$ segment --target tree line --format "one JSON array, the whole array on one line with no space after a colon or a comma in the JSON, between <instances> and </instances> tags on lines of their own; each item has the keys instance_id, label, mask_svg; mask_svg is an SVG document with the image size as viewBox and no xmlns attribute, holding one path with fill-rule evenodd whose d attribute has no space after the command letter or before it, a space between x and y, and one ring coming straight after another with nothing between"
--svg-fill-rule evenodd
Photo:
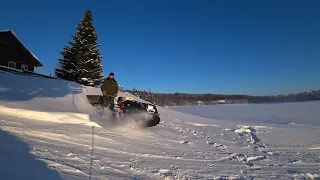
<instances>
[{"instance_id":1,"label":"tree line","mask_svg":"<svg viewBox=\"0 0 320 180\"><path fill-rule=\"evenodd\" d=\"M304 101L315 100L320 100L320 90L315 90L297 93L275 95L263 96L241 95L209 94L199 94L177 93L152 93L151 90L146 91L136 90L135 88L132 90L124 90L145 100L156 104L160 106L181 106L200 105L225 104L233 104L256 103L266 103L289 102ZM223 100L222 102L218 100Z\"/></svg>"}]
</instances>

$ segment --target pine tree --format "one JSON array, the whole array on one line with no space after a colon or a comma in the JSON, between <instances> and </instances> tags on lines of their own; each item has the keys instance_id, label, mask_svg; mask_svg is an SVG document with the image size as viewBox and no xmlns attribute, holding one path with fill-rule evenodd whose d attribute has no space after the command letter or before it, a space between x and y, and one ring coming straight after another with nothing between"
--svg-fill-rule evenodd
<instances>
[{"instance_id":1,"label":"pine tree","mask_svg":"<svg viewBox=\"0 0 320 180\"><path fill-rule=\"evenodd\" d=\"M87 10L82 20L77 26L77 31L73 36L73 42L68 42L72 47L65 46L60 54L64 57L58 60L60 66L54 70L57 77L63 79L76 82L88 86L96 86L100 85L103 79L103 74L102 76L103 69L102 64L102 58L100 50L98 49L99 45L97 41L98 36L93 25L92 12L89 10Z\"/></svg>"}]
</instances>

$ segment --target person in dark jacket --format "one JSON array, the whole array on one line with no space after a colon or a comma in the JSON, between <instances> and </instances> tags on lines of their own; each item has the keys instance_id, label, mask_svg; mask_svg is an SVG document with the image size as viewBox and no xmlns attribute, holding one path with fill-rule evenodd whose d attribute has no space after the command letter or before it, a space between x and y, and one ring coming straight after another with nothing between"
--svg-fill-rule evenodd
<instances>
[{"instance_id":1,"label":"person in dark jacket","mask_svg":"<svg viewBox=\"0 0 320 180\"><path fill-rule=\"evenodd\" d=\"M114 77L114 73L111 72L109 75L109 77L104 79L103 83L101 87L103 98L103 106L105 106L106 107L109 103L110 107L109 105L110 110L114 110L114 100L116 96L117 98L118 91L119 89L118 84Z\"/></svg>"}]
</instances>

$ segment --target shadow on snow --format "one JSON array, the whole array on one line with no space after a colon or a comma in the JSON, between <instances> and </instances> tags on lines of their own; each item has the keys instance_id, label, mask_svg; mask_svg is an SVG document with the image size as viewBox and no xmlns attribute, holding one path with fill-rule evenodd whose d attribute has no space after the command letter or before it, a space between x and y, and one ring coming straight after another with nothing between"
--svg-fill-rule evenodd
<instances>
[{"instance_id":1,"label":"shadow on snow","mask_svg":"<svg viewBox=\"0 0 320 180\"><path fill-rule=\"evenodd\" d=\"M82 86L73 82L62 80L50 79L21 75L6 73L0 73L0 100L19 101L27 101L37 97L47 97L54 98L63 97L69 94L76 94L82 92Z\"/></svg>"},{"instance_id":2,"label":"shadow on snow","mask_svg":"<svg viewBox=\"0 0 320 180\"><path fill-rule=\"evenodd\" d=\"M47 167L46 163L39 160L36 160L34 156L30 153L30 149L28 145L23 142L17 137L6 132L0 129L0 139L1 143L0 152L0 178L3 179L18 180L22 179L27 180L43 179L50 180L62 180L62 179L56 170L51 170Z\"/></svg>"}]
</instances>

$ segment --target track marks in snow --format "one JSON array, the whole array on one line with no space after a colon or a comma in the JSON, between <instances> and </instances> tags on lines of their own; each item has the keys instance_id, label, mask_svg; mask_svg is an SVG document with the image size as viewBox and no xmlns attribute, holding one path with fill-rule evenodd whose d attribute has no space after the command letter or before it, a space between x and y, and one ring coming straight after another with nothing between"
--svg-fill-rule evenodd
<instances>
[{"instance_id":1,"label":"track marks in snow","mask_svg":"<svg viewBox=\"0 0 320 180\"><path fill-rule=\"evenodd\" d=\"M34 155L39 160L43 161L47 164L48 168L57 170L63 176L67 177L71 177L73 179L82 179L85 177L89 177L89 173L88 168L90 163L89 158L79 155L76 154L71 151L68 152L70 153L65 153L68 149L68 147L64 147L62 146L59 148L55 149L51 148L47 148L47 146L42 146L42 142L37 142L37 145L32 147L32 151L30 153Z\"/></svg>"},{"instance_id":2,"label":"track marks in snow","mask_svg":"<svg viewBox=\"0 0 320 180\"><path fill-rule=\"evenodd\" d=\"M252 145L261 143L257 133L259 133L259 128L265 131L266 127L256 127L252 126L248 129L239 130L241 136L234 132L242 127L233 129L224 127L200 126L186 125L164 121L157 127L144 131L134 132L130 132L123 130L108 128L104 129L100 128L96 129L94 138L95 142L94 154L92 164L93 169L92 174L93 179L107 179L117 177L120 179L192 179L251 179L258 177L263 179L268 177L273 168L284 169L291 165L298 166L300 161L288 162L284 162L282 166L275 160L269 158L269 155L276 159L280 156L274 151L263 148L263 151L257 151L252 154L251 148L244 147L239 142L247 139L253 141L247 141ZM36 130L28 129L24 132L24 128L9 127L6 129L19 134L29 141L33 141L39 144L34 150L39 158L47 162L51 167L56 169L71 179L88 179L89 174L91 145L91 128L75 126L76 129L72 128L68 131L65 131L65 127L59 127L51 129L49 135L46 129ZM229 144L230 140L235 144L234 148ZM293 176L292 173L289 175L279 175L279 177L288 176ZM47 146L56 148L50 148L46 149L42 148ZM259 140L252 136L252 132ZM230 170L224 167L231 167ZM233 136L237 138L232 140Z\"/></svg>"},{"instance_id":3,"label":"track marks in snow","mask_svg":"<svg viewBox=\"0 0 320 180\"><path fill-rule=\"evenodd\" d=\"M196 143L199 144L198 142L203 142L203 144L215 147L221 150L226 150L226 146L222 144L218 144L215 142L214 142L217 136L213 133L209 134L199 130L202 128L206 128L207 130L211 128L212 127L202 125L200 126L195 126L200 129L198 130L196 130L188 127L184 127L180 125L169 122L163 122L163 126L166 127L168 127L181 134L181 136L180 136L182 140L178 141L182 144L187 144L193 147L197 146L196 145ZM199 123L194 123L197 124Z\"/></svg>"},{"instance_id":4,"label":"track marks in snow","mask_svg":"<svg viewBox=\"0 0 320 180\"><path fill-rule=\"evenodd\" d=\"M298 179L306 179L319 180L320 178L320 172L319 174L309 173L295 173L294 175L293 173L293 178Z\"/></svg>"},{"instance_id":5,"label":"track marks in snow","mask_svg":"<svg viewBox=\"0 0 320 180\"><path fill-rule=\"evenodd\" d=\"M307 159L306 155L310 156L310 153L303 154L292 154L284 155L286 151L291 150L290 148L276 147L268 147L260 136L266 133L270 133L277 132L278 128L266 126L227 125L223 126L196 126L187 122L175 118L174 120L164 118L160 126L161 129L166 129L165 133L160 132L160 136L162 134L167 138L175 137L181 150L186 145L186 150L183 150L182 161L184 158L193 159L197 162L202 162L206 164L203 167L208 175L212 172L217 176L211 175L215 179L229 179L232 177L224 176L218 176L227 173L225 171L221 172L221 168L227 166L232 166L232 173L239 172L239 175L236 175L232 178L239 179L253 179L257 177L269 179L271 173L273 178L284 178L282 177L292 178L292 174L286 174L286 169L293 166L297 168L303 168L308 169L307 172L316 172L314 166L315 165L319 165L316 160L311 161ZM318 146L313 146L310 150L316 151ZM292 162L290 161L290 157L296 157ZM188 174L200 174L193 171ZM314 159L320 158L315 156L311 156ZM317 163L313 165L308 162ZM196 175L194 179L199 178ZM308 167L301 167L305 165Z\"/></svg>"},{"instance_id":6,"label":"track marks in snow","mask_svg":"<svg viewBox=\"0 0 320 180\"><path fill-rule=\"evenodd\" d=\"M259 144L262 142L256 134L257 130L254 128L261 129L268 127L262 127L238 126L238 129L224 128L226 129L219 130L218 127L200 126L183 126L170 122L164 121L163 124L164 127L169 127L173 130L183 135L183 140L179 140L181 144L190 146L196 148L197 146L202 147L201 149L192 151L194 159L211 160L205 165L209 168L207 172L211 172L210 168L214 169L220 166L225 163L236 160L242 164L251 171L256 170L261 170L260 166L256 164L256 162L263 161L268 158L267 153L259 151L253 154L245 154L238 152L229 152L228 147L233 145L232 143L236 144L236 142L231 142L226 139L228 138L237 141L236 138L229 137L230 133L225 133L222 131L230 131L236 132L240 139L245 136L247 137L247 141L253 149L260 148L264 149L266 144ZM212 147L215 149L213 151L208 149L208 147ZM237 150L236 146L231 148L235 151ZM217 128L217 131L211 129L213 128ZM217 179L222 178L222 177L217 177ZM220 152L226 152L224 153L218 153Z\"/></svg>"},{"instance_id":7,"label":"track marks in snow","mask_svg":"<svg viewBox=\"0 0 320 180\"><path fill-rule=\"evenodd\" d=\"M133 174L137 173L132 167L133 162L127 162L122 160L121 156L107 153L105 152L101 152L97 150L91 158L90 153L90 149L86 149L76 150L71 147L66 147L60 146L59 151L52 149L47 149L40 146L42 143L39 144L39 146L33 148L32 154L34 154L38 159L46 162L50 168L57 170L61 173L66 177L73 179L87 179L90 175L90 168L92 165L92 179L109 179L109 177L119 177L119 179L127 179L131 178ZM146 179L150 179L149 176L141 172L136 178L140 179L139 176L146 176ZM110 158L97 158L99 157L103 157L107 156Z\"/></svg>"},{"instance_id":8,"label":"track marks in snow","mask_svg":"<svg viewBox=\"0 0 320 180\"><path fill-rule=\"evenodd\" d=\"M226 157L222 158L219 160L217 161L231 161L235 160L241 162L246 165L247 168L251 170L259 170L262 168L259 166L254 164L253 162L258 161L259 161L267 159L267 156L260 156L262 155L256 156L250 156L248 157L247 155L239 153L234 153Z\"/></svg>"},{"instance_id":9,"label":"track marks in snow","mask_svg":"<svg viewBox=\"0 0 320 180\"><path fill-rule=\"evenodd\" d=\"M261 141L256 134L256 130L255 128L250 126L238 125L239 128L234 131L240 136L243 137L244 135L248 137L247 142L251 143L252 144L252 148L265 148L265 144L260 144Z\"/></svg>"}]
</instances>

